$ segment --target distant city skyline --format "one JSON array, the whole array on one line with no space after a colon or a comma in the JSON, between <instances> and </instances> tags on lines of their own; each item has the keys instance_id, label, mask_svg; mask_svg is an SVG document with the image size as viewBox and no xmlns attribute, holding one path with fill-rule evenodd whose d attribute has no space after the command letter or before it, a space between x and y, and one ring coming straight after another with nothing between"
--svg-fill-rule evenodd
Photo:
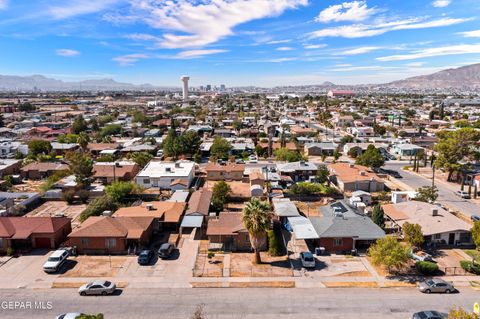
<instances>
[{"instance_id":1,"label":"distant city skyline","mask_svg":"<svg viewBox=\"0 0 480 319\"><path fill-rule=\"evenodd\" d=\"M66 81L106 78L138 84L149 83L154 85L181 87L179 78L183 73L190 76L190 87L197 87L209 84L217 86L271 86L320 84L327 80L337 84L357 84L382 83L480 62L480 7L477 0L381 1L251 0L193 0L165 1L143 0L52 0L48 1L38 0L24 1L0 0L0 75L26 75L39 74Z\"/></svg>"}]
</instances>

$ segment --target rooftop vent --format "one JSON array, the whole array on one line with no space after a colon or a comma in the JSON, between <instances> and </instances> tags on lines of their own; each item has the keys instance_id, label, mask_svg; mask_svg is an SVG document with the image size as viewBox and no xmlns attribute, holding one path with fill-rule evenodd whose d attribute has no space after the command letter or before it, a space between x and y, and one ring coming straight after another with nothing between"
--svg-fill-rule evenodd
<instances>
[{"instance_id":1,"label":"rooftop vent","mask_svg":"<svg viewBox=\"0 0 480 319\"><path fill-rule=\"evenodd\" d=\"M439 214L438 208L432 208L432 216L438 216Z\"/></svg>"},{"instance_id":2,"label":"rooftop vent","mask_svg":"<svg viewBox=\"0 0 480 319\"><path fill-rule=\"evenodd\" d=\"M112 215L112 211L106 210L108 211L103 211L102 216L111 217Z\"/></svg>"},{"instance_id":3,"label":"rooftop vent","mask_svg":"<svg viewBox=\"0 0 480 319\"><path fill-rule=\"evenodd\" d=\"M356 166L353 164L349 164L350 169L351 168L354 168Z\"/></svg>"},{"instance_id":4,"label":"rooftop vent","mask_svg":"<svg viewBox=\"0 0 480 319\"><path fill-rule=\"evenodd\" d=\"M366 171L360 171L360 176L366 176Z\"/></svg>"},{"instance_id":5,"label":"rooftop vent","mask_svg":"<svg viewBox=\"0 0 480 319\"><path fill-rule=\"evenodd\" d=\"M150 211L154 210L154 208L153 204L147 204L146 207L147 210Z\"/></svg>"}]
</instances>

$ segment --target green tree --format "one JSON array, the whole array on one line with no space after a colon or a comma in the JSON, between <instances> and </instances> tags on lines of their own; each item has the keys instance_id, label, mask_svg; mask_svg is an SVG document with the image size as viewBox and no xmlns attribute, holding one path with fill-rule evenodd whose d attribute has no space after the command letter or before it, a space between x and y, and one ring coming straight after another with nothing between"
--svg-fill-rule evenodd
<instances>
[{"instance_id":1,"label":"green tree","mask_svg":"<svg viewBox=\"0 0 480 319\"><path fill-rule=\"evenodd\" d=\"M321 184L323 184L328 181L329 176L330 174L328 168L324 165L320 165L317 171L316 177L316 181Z\"/></svg>"},{"instance_id":2,"label":"green tree","mask_svg":"<svg viewBox=\"0 0 480 319\"><path fill-rule=\"evenodd\" d=\"M437 200L438 196L438 189L436 186L430 187L432 186L423 186L425 187L421 187L416 190L416 195L415 200L429 203L433 203Z\"/></svg>"},{"instance_id":3,"label":"green tree","mask_svg":"<svg viewBox=\"0 0 480 319\"><path fill-rule=\"evenodd\" d=\"M104 195L93 200L88 206L81 214L80 217L80 221L84 221L87 219L91 216L97 216L101 215L104 211L113 211L117 210L119 206L117 202L115 202L112 198L107 195Z\"/></svg>"},{"instance_id":4,"label":"green tree","mask_svg":"<svg viewBox=\"0 0 480 319\"><path fill-rule=\"evenodd\" d=\"M384 165L385 160L378 149L376 149L374 145L369 145L364 153L357 157L356 162L356 164L366 166L372 168L378 168Z\"/></svg>"},{"instance_id":5,"label":"green tree","mask_svg":"<svg viewBox=\"0 0 480 319\"><path fill-rule=\"evenodd\" d=\"M52 147L49 141L43 140L32 140L28 143L29 153L29 157L34 158L41 154L46 155L50 153L52 149Z\"/></svg>"},{"instance_id":6,"label":"green tree","mask_svg":"<svg viewBox=\"0 0 480 319\"><path fill-rule=\"evenodd\" d=\"M194 131L188 131L186 132L180 136L179 141L179 145L178 147L181 153L182 154L189 155L191 156L196 153L200 151L201 140L198 134Z\"/></svg>"},{"instance_id":7,"label":"green tree","mask_svg":"<svg viewBox=\"0 0 480 319\"><path fill-rule=\"evenodd\" d=\"M229 185L226 182L222 181L218 181L220 182L216 182L213 188L212 199L212 205L216 211L222 211L224 207L225 203L227 203L231 189Z\"/></svg>"},{"instance_id":8,"label":"green tree","mask_svg":"<svg viewBox=\"0 0 480 319\"><path fill-rule=\"evenodd\" d=\"M128 201L128 197L135 189L135 188L134 184L130 182L120 181L116 181L105 187L105 193L116 202L120 203Z\"/></svg>"},{"instance_id":9,"label":"green tree","mask_svg":"<svg viewBox=\"0 0 480 319\"><path fill-rule=\"evenodd\" d=\"M93 118L89 121L90 127L90 129L95 132L98 132L100 130L99 125L96 119L94 118Z\"/></svg>"},{"instance_id":10,"label":"green tree","mask_svg":"<svg viewBox=\"0 0 480 319\"><path fill-rule=\"evenodd\" d=\"M479 317L477 314L468 312L464 309L459 307L455 307L449 311L447 319L479 319Z\"/></svg>"},{"instance_id":11,"label":"green tree","mask_svg":"<svg viewBox=\"0 0 480 319\"><path fill-rule=\"evenodd\" d=\"M406 222L402 225L402 230L405 241L414 247L420 247L424 242L424 238L421 227L419 224L413 224Z\"/></svg>"},{"instance_id":12,"label":"green tree","mask_svg":"<svg viewBox=\"0 0 480 319\"><path fill-rule=\"evenodd\" d=\"M287 149L288 148L282 148L275 150L275 152L274 152L276 160L281 161L291 162L295 162L303 160L305 158L299 152Z\"/></svg>"},{"instance_id":13,"label":"green tree","mask_svg":"<svg viewBox=\"0 0 480 319\"><path fill-rule=\"evenodd\" d=\"M479 152L477 146L478 141L480 141L480 132L472 128L463 128L453 131L445 131L437 133L439 141L435 147L437 154L435 162L436 167L446 170L448 173L448 181L451 181L452 173L461 171L464 167L469 165L473 161L479 159Z\"/></svg>"},{"instance_id":14,"label":"green tree","mask_svg":"<svg viewBox=\"0 0 480 319\"><path fill-rule=\"evenodd\" d=\"M79 116L76 116L72 124L71 128L71 132L74 134L80 134L81 132L85 132L88 128L88 126L85 120L82 115L77 115Z\"/></svg>"},{"instance_id":15,"label":"green tree","mask_svg":"<svg viewBox=\"0 0 480 319\"><path fill-rule=\"evenodd\" d=\"M372 218L373 222L379 226L379 227L384 228L385 226L385 221L384 212L380 204L378 204L374 206L372 214Z\"/></svg>"},{"instance_id":16,"label":"green tree","mask_svg":"<svg viewBox=\"0 0 480 319\"><path fill-rule=\"evenodd\" d=\"M180 152L176 141L177 137L176 132L174 128L173 128L171 129L170 129L167 136L163 142L163 148L164 156L167 157L172 157L175 159L177 158Z\"/></svg>"},{"instance_id":17,"label":"green tree","mask_svg":"<svg viewBox=\"0 0 480 319\"><path fill-rule=\"evenodd\" d=\"M374 265L379 266L386 266L390 273L394 268L398 270L404 267L404 266L410 257L410 247L404 246L396 240L398 239L391 236L387 236L377 240L368 250L368 254L371 258Z\"/></svg>"},{"instance_id":18,"label":"green tree","mask_svg":"<svg viewBox=\"0 0 480 319\"><path fill-rule=\"evenodd\" d=\"M381 136L385 135L387 130L386 129L384 126L379 125L375 124L374 127L374 131L376 135L380 135Z\"/></svg>"},{"instance_id":19,"label":"green tree","mask_svg":"<svg viewBox=\"0 0 480 319\"><path fill-rule=\"evenodd\" d=\"M66 155L66 157L70 164L70 172L76 176L76 182L82 187L89 186L91 183L91 178L93 175L93 160L89 157L80 152L71 152Z\"/></svg>"},{"instance_id":20,"label":"green tree","mask_svg":"<svg viewBox=\"0 0 480 319\"><path fill-rule=\"evenodd\" d=\"M120 134L122 131L122 126L118 124L110 124L102 128L102 129L100 133L102 137L106 137L108 136Z\"/></svg>"},{"instance_id":21,"label":"green tree","mask_svg":"<svg viewBox=\"0 0 480 319\"><path fill-rule=\"evenodd\" d=\"M242 214L242 220L245 227L249 233L251 245L254 251L254 258L253 262L257 264L261 263L260 249L264 245L266 238L266 231L270 228L272 216L268 202L262 201L257 198L253 198L245 204Z\"/></svg>"},{"instance_id":22,"label":"green tree","mask_svg":"<svg viewBox=\"0 0 480 319\"><path fill-rule=\"evenodd\" d=\"M85 151L86 151L88 145L90 141L90 138L88 134L87 133L83 131L78 134L78 137L76 142L80 145L84 152Z\"/></svg>"},{"instance_id":23,"label":"green tree","mask_svg":"<svg viewBox=\"0 0 480 319\"><path fill-rule=\"evenodd\" d=\"M153 155L147 152L138 152L136 153L132 153L130 157L136 163L142 168L146 166L151 160L153 157Z\"/></svg>"},{"instance_id":24,"label":"green tree","mask_svg":"<svg viewBox=\"0 0 480 319\"><path fill-rule=\"evenodd\" d=\"M478 222L474 222L473 226L471 230L472 237L475 245L476 245L477 250L480 250L480 222L476 221Z\"/></svg>"},{"instance_id":25,"label":"green tree","mask_svg":"<svg viewBox=\"0 0 480 319\"><path fill-rule=\"evenodd\" d=\"M76 318L77 319L104 319L104 318L103 314L91 315L90 315L83 314Z\"/></svg>"},{"instance_id":26,"label":"green tree","mask_svg":"<svg viewBox=\"0 0 480 319\"><path fill-rule=\"evenodd\" d=\"M211 155L217 158L221 159L225 159L227 158L229 153L232 148L232 145L225 139L217 135L214 139L211 149Z\"/></svg>"}]
</instances>

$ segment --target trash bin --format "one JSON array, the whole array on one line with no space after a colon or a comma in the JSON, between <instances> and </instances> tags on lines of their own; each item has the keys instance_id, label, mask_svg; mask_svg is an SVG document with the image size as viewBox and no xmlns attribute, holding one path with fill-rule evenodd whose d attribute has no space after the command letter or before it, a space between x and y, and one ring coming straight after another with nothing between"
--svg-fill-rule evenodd
<instances>
[{"instance_id":1,"label":"trash bin","mask_svg":"<svg viewBox=\"0 0 480 319\"><path fill-rule=\"evenodd\" d=\"M315 249L315 254L318 256L324 255L325 251L325 247L318 247L316 248Z\"/></svg>"}]
</instances>

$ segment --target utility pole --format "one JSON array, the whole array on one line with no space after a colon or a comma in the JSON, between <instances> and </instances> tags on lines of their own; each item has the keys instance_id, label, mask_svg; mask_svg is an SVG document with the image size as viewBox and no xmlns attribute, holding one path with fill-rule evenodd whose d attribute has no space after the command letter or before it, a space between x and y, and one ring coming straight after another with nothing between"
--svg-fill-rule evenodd
<instances>
[{"instance_id":1,"label":"utility pole","mask_svg":"<svg viewBox=\"0 0 480 319\"><path fill-rule=\"evenodd\" d=\"M435 166L432 162L432 188L436 187L435 186Z\"/></svg>"}]
</instances>

